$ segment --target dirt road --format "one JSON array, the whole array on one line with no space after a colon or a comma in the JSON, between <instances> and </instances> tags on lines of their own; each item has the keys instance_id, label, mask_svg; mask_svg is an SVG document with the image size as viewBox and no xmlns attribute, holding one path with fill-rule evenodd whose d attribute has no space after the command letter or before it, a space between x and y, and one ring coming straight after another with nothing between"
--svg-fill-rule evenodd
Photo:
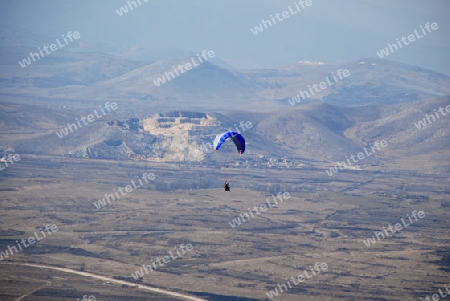
<instances>
[{"instance_id":1,"label":"dirt road","mask_svg":"<svg viewBox=\"0 0 450 301\"><path fill-rule=\"evenodd\" d=\"M79 271L67 268L63 268L45 265L39 264L19 263L11 262L9 263L2 263L4 264L8 264L26 266L45 269L51 269L63 272L70 273L102 280L104 281L108 281L112 283L131 285L135 286L140 289L172 296L185 300L200 301L205 301L207 300L191 296L156 288L153 288L142 284L138 284L131 282L120 280L115 279L86 272Z\"/></svg>"}]
</instances>

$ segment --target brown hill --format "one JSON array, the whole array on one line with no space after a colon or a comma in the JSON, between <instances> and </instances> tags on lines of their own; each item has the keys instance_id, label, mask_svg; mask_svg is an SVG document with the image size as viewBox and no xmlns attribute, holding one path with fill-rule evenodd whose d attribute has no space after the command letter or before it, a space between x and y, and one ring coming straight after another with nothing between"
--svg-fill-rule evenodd
<instances>
[{"instance_id":1,"label":"brown hill","mask_svg":"<svg viewBox=\"0 0 450 301\"><path fill-rule=\"evenodd\" d=\"M448 116L443 116L419 129L415 126L424 121L425 114L436 114L435 110L450 105L449 96L425 101L395 105L355 107L338 107L324 103L318 103L287 110L256 114L247 112L203 113L183 111L130 118L117 115L106 116L76 130L62 134L68 123L75 123L75 119L84 115L71 112L62 112L55 109L7 104L2 104L3 142L22 154L46 154L105 159L190 162L231 163L237 160L238 164L265 164L270 160L296 160L309 164L318 164L322 166L332 166L338 161L345 161L347 156L355 155L376 141L387 140L388 147L357 164L359 168L367 168L373 165L411 164L415 159L419 169L426 165L428 170L446 171L448 167L442 161L448 162ZM251 122L252 127L242 132L248 143L245 156L235 156L235 150L232 145L226 145L214 155L211 146L204 152L198 152L199 146L210 144L216 135L230 129L235 131L241 122Z\"/></svg>"}]
</instances>

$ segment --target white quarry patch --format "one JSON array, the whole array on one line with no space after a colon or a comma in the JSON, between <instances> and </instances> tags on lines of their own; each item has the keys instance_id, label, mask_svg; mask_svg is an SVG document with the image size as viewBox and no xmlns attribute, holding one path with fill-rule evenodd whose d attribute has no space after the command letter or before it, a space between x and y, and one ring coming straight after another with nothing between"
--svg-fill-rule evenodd
<instances>
[{"instance_id":1,"label":"white quarry patch","mask_svg":"<svg viewBox=\"0 0 450 301\"><path fill-rule=\"evenodd\" d=\"M163 114L155 114L154 116L145 118L142 121L143 129L144 133L149 133L158 136L156 143L152 145L154 150L163 154L161 158L151 158L152 161L200 161L204 159L204 154L198 151L200 145L197 142L200 137L191 133L205 127L217 126L221 124L216 118L208 114L198 113L192 113L193 116L186 116L181 111L177 117L173 113L168 116L160 116Z\"/></svg>"}]
</instances>

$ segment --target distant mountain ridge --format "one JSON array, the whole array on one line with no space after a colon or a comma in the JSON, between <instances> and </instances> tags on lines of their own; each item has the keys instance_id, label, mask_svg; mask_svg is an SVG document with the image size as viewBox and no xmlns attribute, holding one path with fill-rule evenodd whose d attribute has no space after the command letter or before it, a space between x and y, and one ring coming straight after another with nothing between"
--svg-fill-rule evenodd
<instances>
[{"instance_id":1,"label":"distant mountain ridge","mask_svg":"<svg viewBox=\"0 0 450 301\"><path fill-rule=\"evenodd\" d=\"M75 51L84 45L75 45L71 48L58 50L24 68L20 67L18 62L37 49L31 47L7 45L0 47L2 54L0 62L0 95L9 95L25 99L31 97L45 98L53 104L60 101L79 102L87 99L98 102L105 102L109 100L119 101L132 110L139 110L150 107L158 111L172 110L181 108L185 110L201 110L208 107L211 111L237 108L244 110L271 111L291 106L292 100L302 91L316 91L294 105L299 106L319 100L340 106L349 106L373 104L388 104L428 99L450 94L450 77L417 67L376 58L367 58L337 65L330 65L297 63L275 69L263 69L239 70L219 67L210 60L204 62L183 73L171 78L158 86L154 81L170 73L177 67L193 60L196 56L188 56L177 58L166 58L153 62L149 60L138 61L109 54ZM322 89L316 89L320 84L336 77L337 73L346 70L350 75ZM145 53L143 49L129 50ZM173 54L181 53L176 50Z\"/></svg>"}]
</instances>

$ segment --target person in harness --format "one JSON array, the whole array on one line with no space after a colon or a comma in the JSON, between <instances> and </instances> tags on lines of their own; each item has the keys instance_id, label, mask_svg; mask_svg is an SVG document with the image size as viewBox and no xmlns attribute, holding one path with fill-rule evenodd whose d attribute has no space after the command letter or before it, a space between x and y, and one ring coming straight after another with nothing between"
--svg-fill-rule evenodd
<instances>
[{"instance_id":1,"label":"person in harness","mask_svg":"<svg viewBox=\"0 0 450 301\"><path fill-rule=\"evenodd\" d=\"M224 186L225 191L230 191L230 188L229 183L227 180L225 183L225 188Z\"/></svg>"}]
</instances>

